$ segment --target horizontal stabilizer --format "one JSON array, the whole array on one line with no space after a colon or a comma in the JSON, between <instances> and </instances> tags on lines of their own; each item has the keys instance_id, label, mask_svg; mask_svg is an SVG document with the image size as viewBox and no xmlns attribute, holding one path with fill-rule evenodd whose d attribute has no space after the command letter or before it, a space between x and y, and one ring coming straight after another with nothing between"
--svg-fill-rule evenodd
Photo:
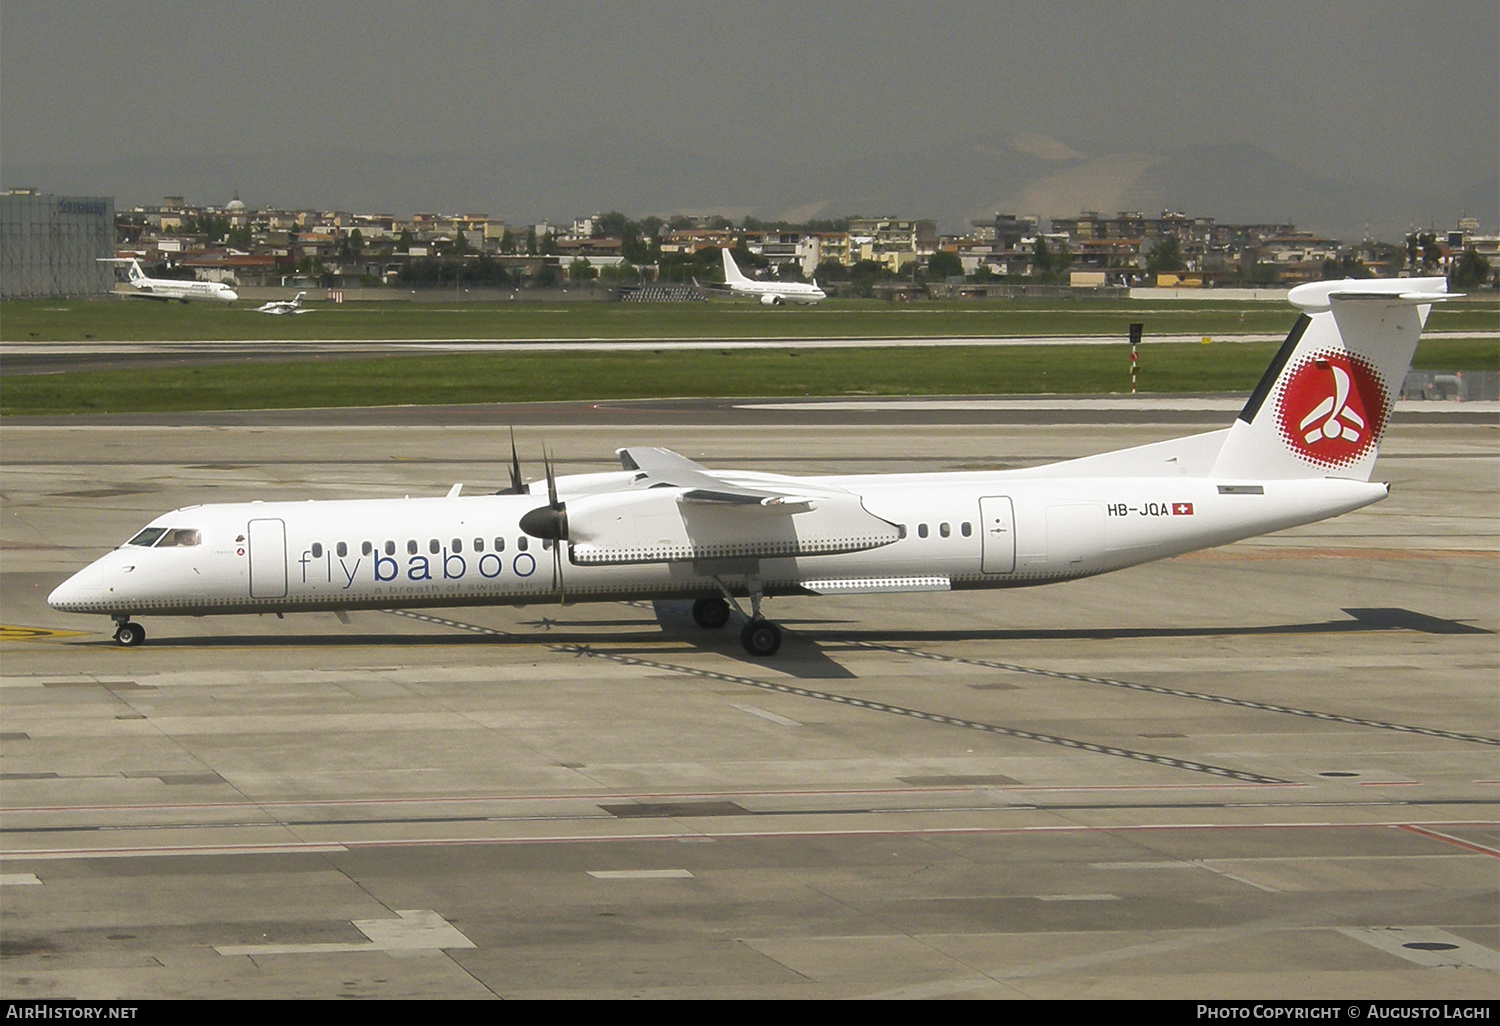
<instances>
[{"instance_id":1,"label":"horizontal stabilizer","mask_svg":"<svg viewBox=\"0 0 1500 1026\"><path fill-rule=\"evenodd\" d=\"M1436 277L1407 279L1351 279L1313 282L1295 287L1288 292L1289 303L1311 313L1331 310L1332 300L1378 300L1416 304L1428 304L1458 296L1446 292L1446 279Z\"/></svg>"}]
</instances>

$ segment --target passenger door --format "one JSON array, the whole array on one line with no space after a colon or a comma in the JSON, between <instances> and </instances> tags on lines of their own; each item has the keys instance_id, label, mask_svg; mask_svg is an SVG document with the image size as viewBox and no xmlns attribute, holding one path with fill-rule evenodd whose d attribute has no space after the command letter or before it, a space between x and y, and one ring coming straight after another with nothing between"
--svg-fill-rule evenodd
<instances>
[{"instance_id":1,"label":"passenger door","mask_svg":"<svg viewBox=\"0 0 1500 1026\"><path fill-rule=\"evenodd\" d=\"M982 571L986 573L1013 573L1015 569L1016 551L1014 532L1014 512L1011 497L980 497L980 520L982 536Z\"/></svg>"},{"instance_id":2,"label":"passenger door","mask_svg":"<svg viewBox=\"0 0 1500 1026\"><path fill-rule=\"evenodd\" d=\"M251 598L281 598L287 596L288 584L285 525L282 519L256 519L248 523L249 585Z\"/></svg>"}]
</instances>

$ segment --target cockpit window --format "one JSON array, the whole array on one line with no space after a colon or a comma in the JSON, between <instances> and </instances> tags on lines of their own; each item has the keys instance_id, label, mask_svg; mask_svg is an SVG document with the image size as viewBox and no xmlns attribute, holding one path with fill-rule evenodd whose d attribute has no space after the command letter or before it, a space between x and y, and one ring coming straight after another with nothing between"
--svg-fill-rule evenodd
<instances>
[{"instance_id":1,"label":"cockpit window","mask_svg":"<svg viewBox=\"0 0 1500 1026\"><path fill-rule=\"evenodd\" d=\"M152 528L145 529L126 544L148 547L153 545L167 532L165 528Z\"/></svg>"},{"instance_id":2,"label":"cockpit window","mask_svg":"<svg viewBox=\"0 0 1500 1026\"><path fill-rule=\"evenodd\" d=\"M201 545L201 537L199 529L173 529L168 531L165 537L157 543L156 547L191 547Z\"/></svg>"}]
</instances>

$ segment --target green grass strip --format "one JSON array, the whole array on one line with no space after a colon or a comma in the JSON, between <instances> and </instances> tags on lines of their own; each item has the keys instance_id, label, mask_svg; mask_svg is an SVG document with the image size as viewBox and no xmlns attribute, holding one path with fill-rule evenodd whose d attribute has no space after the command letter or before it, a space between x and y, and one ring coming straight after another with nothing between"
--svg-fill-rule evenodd
<instances>
[{"instance_id":1,"label":"green grass strip","mask_svg":"<svg viewBox=\"0 0 1500 1026\"><path fill-rule=\"evenodd\" d=\"M234 364L5 377L0 384L0 415L37 415L485 403L705 396L879 396L1129 392L1128 345L1066 346L890 348L883 349L673 350L621 353L500 353ZM1141 348L1140 389L1152 393L1250 392L1276 350L1276 343L1161 344ZM1444 370L1500 370L1500 344L1486 340L1427 340L1419 347L1416 366Z\"/></svg>"},{"instance_id":2,"label":"green grass strip","mask_svg":"<svg viewBox=\"0 0 1500 1026\"><path fill-rule=\"evenodd\" d=\"M677 304L394 301L335 304L317 301L308 315L277 317L256 315L248 302L229 306L100 299L0 303L0 341L133 341L489 339L858 338L1063 335L1111 335L1125 339L1130 322L1143 322L1147 336L1286 333L1296 312L1281 302L1045 300L940 301L899 304L876 301L831 300L813 307L767 307L740 301ZM1458 300L1435 308L1429 326L1434 330L1494 331L1500 328L1500 306L1491 301Z\"/></svg>"}]
</instances>

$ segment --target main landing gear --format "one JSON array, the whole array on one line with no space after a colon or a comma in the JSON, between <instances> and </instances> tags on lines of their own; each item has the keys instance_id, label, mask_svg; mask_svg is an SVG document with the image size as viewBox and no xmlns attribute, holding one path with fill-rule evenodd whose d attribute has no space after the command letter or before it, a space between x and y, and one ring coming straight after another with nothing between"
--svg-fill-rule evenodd
<instances>
[{"instance_id":1,"label":"main landing gear","mask_svg":"<svg viewBox=\"0 0 1500 1026\"><path fill-rule=\"evenodd\" d=\"M140 645L146 640L146 633L144 627L140 624L131 622L128 617L116 619L117 628L113 636L116 642L125 647L135 647Z\"/></svg>"},{"instance_id":2,"label":"main landing gear","mask_svg":"<svg viewBox=\"0 0 1500 1026\"><path fill-rule=\"evenodd\" d=\"M695 600L692 609L692 617L699 626L705 629L720 629L727 625L731 614L730 605L723 599L717 598Z\"/></svg>"},{"instance_id":3,"label":"main landing gear","mask_svg":"<svg viewBox=\"0 0 1500 1026\"><path fill-rule=\"evenodd\" d=\"M759 658L770 657L778 651L782 641L782 632L778 625L763 618L760 611L762 592L758 578L751 576L745 581L750 591L752 611L741 631L741 644L750 655ZM708 598L695 601L692 608L693 619L701 627L708 629L722 629L730 620L731 606L742 613L733 595L716 576L714 580L723 593L724 598Z\"/></svg>"},{"instance_id":4,"label":"main landing gear","mask_svg":"<svg viewBox=\"0 0 1500 1026\"><path fill-rule=\"evenodd\" d=\"M778 651L782 640L781 630L775 623L762 619L750 619L741 631L741 644L750 655L761 658L772 656Z\"/></svg>"}]
</instances>

